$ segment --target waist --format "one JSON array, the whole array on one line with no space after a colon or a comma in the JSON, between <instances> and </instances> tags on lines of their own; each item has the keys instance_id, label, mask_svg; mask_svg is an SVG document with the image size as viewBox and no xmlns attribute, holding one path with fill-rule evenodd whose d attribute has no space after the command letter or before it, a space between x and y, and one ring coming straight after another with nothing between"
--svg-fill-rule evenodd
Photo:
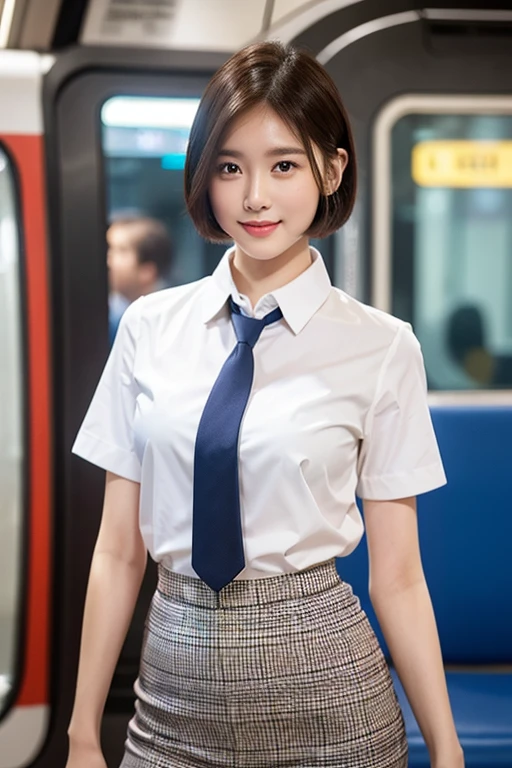
<instances>
[{"instance_id":1,"label":"waist","mask_svg":"<svg viewBox=\"0 0 512 768\"><path fill-rule=\"evenodd\" d=\"M218 593L213 590L200 579L171 571L160 563L158 567L158 591L175 601L207 608L230 607L234 608L303 598L326 591L340 584L334 558L307 569L285 574L256 579L236 579L225 587Z\"/></svg>"}]
</instances>

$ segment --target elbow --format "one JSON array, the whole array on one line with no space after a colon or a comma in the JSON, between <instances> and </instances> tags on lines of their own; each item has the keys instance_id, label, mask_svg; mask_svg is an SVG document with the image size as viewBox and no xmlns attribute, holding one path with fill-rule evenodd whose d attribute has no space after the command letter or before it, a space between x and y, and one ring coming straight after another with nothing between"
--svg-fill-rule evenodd
<instances>
[{"instance_id":1,"label":"elbow","mask_svg":"<svg viewBox=\"0 0 512 768\"><path fill-rule=\"evenodd\" d=\"M127 564L132 568L138 571L143 575L145 571L147 562L147 550L143 541L141 538L136 549L134 550L126 560Z\"/></svg>"},{"instance_id":2,"label":"elbow","mask_svg":"<svg viewBox=\"0 0 512 768\"><path fill-rule=\"evenodd\" d=\"M141 536L126 546L119 546L119 543L110 546L105 542L98 541L94 555L100 557L107 557L114 561L139 573L144 573L147 561L147 551Z\"/></svg>"},{"instance_id":3,"label":"elbow","mask_svg":"<svg viewBox=\"0 0 512 768\"><path fill-rule=\"evenodd\" d=\"M369 593L370 599L374 608L391 597L405 594L411 590L424 587L426 583L422 566L395 571L393 574L374 575L370 575L369 588Z\"/></svg>"}]
</instances>

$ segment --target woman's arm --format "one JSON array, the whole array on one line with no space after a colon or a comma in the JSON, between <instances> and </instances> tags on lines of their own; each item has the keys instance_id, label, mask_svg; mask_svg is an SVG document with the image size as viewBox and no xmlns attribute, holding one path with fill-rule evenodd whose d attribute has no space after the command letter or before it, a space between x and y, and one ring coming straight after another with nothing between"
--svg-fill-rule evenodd
<instances>
[{"instance_id":1,"label":"woman's arm","mask_svg":"<svg viewBox=\"0 0 512 768\"><path fill-rule=\"evenodd\" d=\"M103 510L101 524L91 564L84 615L78 675L74 707L68 731L71 749L99 749L101 720L106 699L113 674L133 613L146 566L146 550L140 533L138 520L139 506L139 484L107 472Z\"/></svg>"},{"instance_id":2,"label":"woman's arm","mask_svg":"<svg viewBox=\"0 0 512 768\"><path fill-rule=\"evenodd\" d=\"M455 729L448 696L438 635L432 606L422 567L417 528L416 501L414 497L391 501L363 501L370 563L370 597L398 674L428 748L432 765L436 768L459 768L464 765L463 755Z\"/></svg>"}]
</instances>

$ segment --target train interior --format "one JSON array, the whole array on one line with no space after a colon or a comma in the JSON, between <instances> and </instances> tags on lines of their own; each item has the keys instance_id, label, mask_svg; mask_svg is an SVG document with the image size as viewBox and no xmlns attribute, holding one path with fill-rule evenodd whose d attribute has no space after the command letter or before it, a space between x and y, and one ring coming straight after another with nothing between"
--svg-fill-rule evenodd
<instances>
[{"instance_id":1,"label":"train interior","mask_svg":"<svg viewBox=\"0 0 512 768\"><path fill-rule=\"evenodd\" d=\"M106 234L112 220L141 215L163 222L172 236L172 260L161 281L169 287L210 275L225 250L199 238L186 214L182 190L185 153L191 123L206 82L231 53L254 39L279 39L306 47L324 64L339 88L354 127L360 175L358 200L352 218L337 234L313 244L321 250L333 283L348 293L410 322L423 348L432 414L449 485L418 499L419 523L424 567L436 616L456 726L469 768L512 767L512 505L509 486L512 427L512 2L381 0L145 0L35 0L0 0L0 671L0 768L65 765L66 730L73 699L85 587L101 511L104 473L70 455L70 448L109 351L109 293ZM145 615L155 585L155 565L149 563L137 608L110 689L102 730L108 766L118 765L134 699L133 691ZM353 554L338 561L339 574L353 585L387 653L368 595L368 561L364 539ZM412 768L430 766L426 745L396 674L395 685L405 716Z\"/></svg>"}]
</instances>

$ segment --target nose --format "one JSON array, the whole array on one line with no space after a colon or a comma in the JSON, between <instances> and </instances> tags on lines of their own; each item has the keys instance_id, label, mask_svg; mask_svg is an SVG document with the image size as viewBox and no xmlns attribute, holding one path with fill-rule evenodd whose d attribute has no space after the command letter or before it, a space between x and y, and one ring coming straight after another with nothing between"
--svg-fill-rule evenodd
<instances>
[{"instance_id":1,"label":"nose","mask_svg":"<svg viewBox=\"0 0 512 768\"><path fill-rule=\"evenodd\" d=\"M247 176L247 182L245 190L244 205L244 209L248 211L256 211L265 210L269 208L271 204L268 188L262 174L255 173Z\"/></svg>"}]
</instances>

